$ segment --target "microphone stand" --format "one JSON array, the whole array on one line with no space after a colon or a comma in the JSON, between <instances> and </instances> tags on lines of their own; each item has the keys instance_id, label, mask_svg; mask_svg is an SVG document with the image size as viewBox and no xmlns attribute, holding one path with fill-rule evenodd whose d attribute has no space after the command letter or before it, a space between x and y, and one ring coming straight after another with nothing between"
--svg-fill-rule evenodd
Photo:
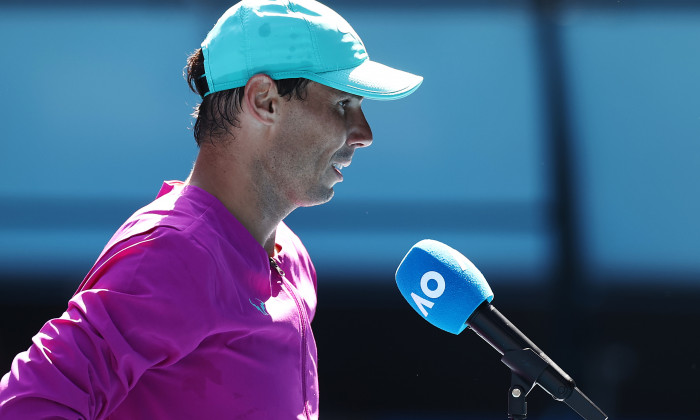
<instances>
[{"instance_id":1,"label":"microphone stand","mask_svg":"<svg viewBox=\"0 0 700 420\"><path fill-rule=\"evenodd\" d=\"M511 369L511 385L508 392L508 420L526 420L527 406L526 398L537 382L543 375L547 376L548 363L539 355L530 348L505 352L501 361ZM563 400L566 404L586 420L608 420L607 415L601 410L574 385L572 389L565 385L560 385L559 392L563 394L570 392Z\"/></svg>"},{"instance_id":2,"label":"microphone stand","mask_svg":"<svg viewBox=\"0 0 700 420\"><path fill-rule=\"evenodd\" d=\"M537 378L546 370L547 364L535 352L529 349L515 350L506 352L500 360L511 369L511 384L508 393L508 420L525 420L527 415L527 406L526 397L534 387Z\"/></svg>"},{"instance_id":3,"label":"microphone stand","mask_svg":"<svg viewBox=\"0 0 700 420\"><path fill-rule=\"evenodd\" d=\"M536 383L556 400L564 402L586 420L607 420L608 416L577 388L575 382L505 317L488 302L484 301L473 313L467 321L469 327L502 354L501 361L511 369L511 385L508 392L508 420L526 420L527 410L526 398Z\"/></svg>"}]
</instances>

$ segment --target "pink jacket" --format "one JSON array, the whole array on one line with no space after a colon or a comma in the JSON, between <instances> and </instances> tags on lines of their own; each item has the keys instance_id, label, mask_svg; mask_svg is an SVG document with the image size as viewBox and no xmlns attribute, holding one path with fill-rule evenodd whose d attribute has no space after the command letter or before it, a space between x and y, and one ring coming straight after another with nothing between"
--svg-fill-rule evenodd
<instances>
[{"instance_id":1,"label":"pink jacket","mask_svg":"<svg viewBox=\"0 0 700 420\"><path fill-rule=\"evenodd\" d=\"M172 181L164 184L158 199L133 215L114 235L60 318L48 321L33 339L33 345L15 358L10 372L0 380L0 416L3 420L51 417L73 419L317 419L318 411L317 353L310 324L316 309L316 272L301 241L282 223L277 230L277 253L274 265L262 247L216 198L196 187Z\"/></svg>"}]
</instances>

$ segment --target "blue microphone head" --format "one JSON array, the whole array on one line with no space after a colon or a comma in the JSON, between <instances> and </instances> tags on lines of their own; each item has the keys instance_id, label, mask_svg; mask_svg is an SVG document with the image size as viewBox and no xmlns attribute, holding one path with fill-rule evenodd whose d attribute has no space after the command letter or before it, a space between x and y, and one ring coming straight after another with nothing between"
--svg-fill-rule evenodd
<instances>
[{"instance_id":1,"label":"blue microphone head","mask_svg":"<svg viewBox=\"0 0 700 420\"><path fill-rule=\"evenodd\" d=\"M486 300L490 302L493 298L493 293L481 272L462 254L450 247L438 241L426 239L419 242L412 247L401 262L396 273L396 282L401 293L411 306L430 323L450 333L459 334L467 327L466 321L478 306Z\"/></svg>"}]
</instances>

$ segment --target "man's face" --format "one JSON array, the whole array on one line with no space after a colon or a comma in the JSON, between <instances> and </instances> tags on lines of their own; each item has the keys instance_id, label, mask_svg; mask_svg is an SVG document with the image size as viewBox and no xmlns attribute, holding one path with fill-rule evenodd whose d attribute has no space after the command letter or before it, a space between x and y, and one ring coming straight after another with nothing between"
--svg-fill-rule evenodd
<instances>
[{"instance_id":1,"label":"man's face","mask_svg":"<svg viewBox=\"0 0 700 420\"><path fill-rule=\"evenodd\" d=\"M282 98L281 104L281 120L279 132L266 161L273 180L281 190L283 197L296 207L316 205L329 201L334 195L333 186L343 180L342 169L349 165L357 148L369 146L372 141L372 133L361 109L362 97L343 92L311 81L307 86L307 94L304 100Z\"/></svg>"}]
</instances>

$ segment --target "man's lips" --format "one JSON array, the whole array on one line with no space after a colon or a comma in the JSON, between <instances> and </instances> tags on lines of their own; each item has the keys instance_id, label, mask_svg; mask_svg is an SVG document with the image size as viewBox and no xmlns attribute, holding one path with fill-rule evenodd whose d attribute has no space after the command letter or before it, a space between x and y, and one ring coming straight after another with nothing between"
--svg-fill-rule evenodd
<instances>
[{"instance_id":1,"label":"man's lips","mask_svg":"<svg viewBox=\"0 0 700 420\"><path fill-rule=\"evenodd\" d=\"M348 160L349 161L337 162L333 162L331 165L334 169L337 174L341 179L342 180L343 179L342 170L344 168L350 165L350 161Z\"/></svg>"},{"instance_id":2,"label":"man's lips","mask_svg":"<svg viewBox=\"0 0 700 420\"><path fill-rule=\"evenodd\" d=\"M332 166L337 170L340 172L341 172L343 168L350 166L351 161L347 161L343 162L336 162L332 163Z\"/></svg>"}]
</instances>

